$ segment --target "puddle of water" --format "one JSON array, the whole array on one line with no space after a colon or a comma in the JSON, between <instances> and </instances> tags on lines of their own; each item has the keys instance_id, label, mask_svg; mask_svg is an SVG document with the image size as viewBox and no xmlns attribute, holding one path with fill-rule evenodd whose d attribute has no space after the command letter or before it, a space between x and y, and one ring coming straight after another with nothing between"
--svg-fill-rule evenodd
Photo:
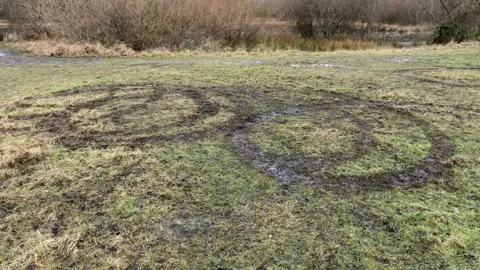
<instances>
[{"instance_id":1,"label":"puddle of water","mask_svg":"<svg viewBox=\"0 0 480 270\"><path fill-rule=\"evenodd\" d=\"M11 54L6 51L1 49L0 50L0 57L9 57L10 55Z\"/></svg>"},{"instance_id":2,"label":"puddle of water","mask_svg":"<svg viewBox=\"0 0 480 270\"><path fill-rule=\"evenodd\" d=\"M411 59L398 57L397 57L390 58L390 61L396 63L406 63L415 62Z\"/></svg>"},{"instance_id":3,"label":"puddle of water","mask_svg":"<svg viewBox=\"0 0 480 270\"><path fill-rule=\"evenodd\" d=\"M263 63L262 61L254 60L234 60L230 61L218 60L210 60L205 62L208 62L220 64L241 65L258 65Z\"/></svg>"},{"instance_id":4,"label":"puddle of water","mask_svg":"<svg viewBox=\"0 0 480 270\"><path fill-rule=\"evenodd\" d=\"M341 67L339 66L334 65L330 64L323 63L319 64L293 64L289 65L292 67L301 68L315 68L319 67L328 68Z\"/></svg>"},{"instance_id":5,"label":"puddle of water","mask_svg":"<svg viewBox=\"0 0 480 270\"><path fill-rule=\"evenodd\" d=\"M74 63L95 63L100 60L96 58L74 59L76 58L62 58L32 57L14 54L4 50L0 50L0 66L10 66L32 64L45 64L64 65Z\"/></svg>"}]
</instances>

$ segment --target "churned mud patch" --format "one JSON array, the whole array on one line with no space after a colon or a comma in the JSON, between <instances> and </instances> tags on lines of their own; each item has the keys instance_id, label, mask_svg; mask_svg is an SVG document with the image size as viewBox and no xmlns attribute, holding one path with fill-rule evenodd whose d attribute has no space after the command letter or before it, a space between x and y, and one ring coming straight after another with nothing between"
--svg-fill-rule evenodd
<instances>
[{"instance_id":1,"label":"churned mud patch","mask_svg":"<svg viewBox=\"0 0 480 270\"><path fill-rule=\"evenodd\" d=\"M54 136L59 144L74 150L84 148L107 148L113 146L123 146L136 147L160 141L184 142L215 135L220 132L229 132L237 153L250 158L254 167L284 182L301 182L333 188L342 187L376 189L392 186L408 187L423 184L431 178L439 175L449 177L447 165L441 162L454 155L454 147L447 136L428 123L416 117L407 110L379 102L365 101L338 93L320 91L321 99L305 101L303 106L283 109L275 109L269 113L253 114L248 103L249 91L235 96L235 91L221 91L217 88L201 89L162 86L154 84L114 85L98 87L85 87L62 91L50 95L30 98L23 102L17 102L8 119L14 121L31 121L33 125L23 129ZM68 100L64 107L53 105L55 99ZM29 114L17 112L34 112L36 108L45 108L46 112ZM270 100L268 91L261 99ZM20 130L3 130L12 133Z\"/></svg>"},{"instance_id":2,"label":"churned mud patch","mask_svg":"<svg viewBox=\"0 0 480 270\"><path fill-rule=\"evenodd\" d=\"M244 118L248 117L249 111L217 93L216 89L212 91L201 89L174 87L170 88L152 84L140 85L113 85L101 87L85 87L62 91L46 96L28 98L26 102L17 102L6 118L15 121L28 121L36 123L30 128L37 132L52 134L61 145L73 149L89 147L98 148L104 148L115 145L125 145L134 147L158 141L186 141L214 134L219 131L226 130L241 123ZM58 104L58 100L65 102L63 106Z\"/></svg>"},{"instance_id":3,"label":"churned mud patch","mask_svg":"<svg viewBox=\"0 0 480 270\"><path fill-rule=\"evenodd\" d=\"M331 104L320 104L274 111L254 118L245 125L245 127L234 132L231 138L237 153L250 159L253 167L276 178L280 181L289 183L302 182L327 188L380 189L393 186L406 187L420 185L437 176L451 178L450 168L442 161L455 154L455 147L448 137L429 123L416 117L408 111L379 102L362 101L344 96L342 101ZM289 130L282 130L282 123L276 122L276 134L263 134L266 138L258 139L258 126L292 115L318 115L326 112L331 117L322 121L330 122L353 121L356 131L352 134L356 147L321 157L313 157L287 149L292 140L297 140L293 144L300 145L304 143L302 133L309 133L301 125ZM265 144L269 140L275 141L275 144ZM289 133L298 133L296 137Z\"/></svg>"}]
</instances>

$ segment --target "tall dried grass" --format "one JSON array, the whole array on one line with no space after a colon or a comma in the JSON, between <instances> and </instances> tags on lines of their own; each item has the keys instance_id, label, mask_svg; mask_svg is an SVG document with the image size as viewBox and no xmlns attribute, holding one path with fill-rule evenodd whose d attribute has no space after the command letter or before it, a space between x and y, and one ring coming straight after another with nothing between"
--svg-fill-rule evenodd
<instances>
[{"instance_id":1,"label":"tall dried grass","mask_svg":"<svg viewBox=\"0 0 480 270\"><path fill-rule=\"evenodd\" d=\"M374 49L380 47L381 43L376 40L345 39L345 38L328 39L306 38L307 39L293 37L288 35L281 35L277 36L270 36L262 37L257 40L257 43L273 50L296 50L316 52L334 51L343 50L361 50Z\"/></svg>"}]
</instances>

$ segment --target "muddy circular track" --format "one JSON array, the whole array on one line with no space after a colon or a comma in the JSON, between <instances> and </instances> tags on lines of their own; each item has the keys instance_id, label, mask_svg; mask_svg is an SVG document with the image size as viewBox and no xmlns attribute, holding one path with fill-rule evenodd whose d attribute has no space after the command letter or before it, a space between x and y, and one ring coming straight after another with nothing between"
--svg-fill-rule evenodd
<instances>
[{"instance_id":1,"label":"muddy circular track","mask_svg":"<svg viewBox=\"0 0 480 270\"><path fill-rule=\"evenodd\" d=\"M458 68L450 67L438 67L436 68L432 68L406 69L398 70L394 71L394 73L421 83L435 84L447 86L452 87L480 87L480 79L470 79L450 78L452 79L433 76L427 73L436 72L463 72L476 72L480 73L480 67L456 67Z\"/></svg>"},{"instance_id":2,"label":"muddy circular track","mask_svg":"<svg viewBox=\"0 0 480 270\"><path fill-rule=\"evenodd\" d=\"M28 98L16 105L21 111L29 106L35 107L34 113L9 116L9 120L16 120L34 123L35 127L28 130L53 135L59 144L74 150L85 148L106 148L112 146L140 147L150 143L162 141L189 141L215 135L219 133L229 134L236 153L247 160L254 168L272 176L284 184L299 182L331 189L382 189L392 187L409 187L423 184L433 177L440 176L451 180L450 165L446 161L454 155L455 147L448 137L434 126L411 113L412 108L407 109L402 107L416 105L413 109L422 112L423 104L402 104L367 101L344 94L318 90L313 100L309 97L300 97L293 99L277 99L275 89L256 89L236 87L198 88L161 86L156 84L134 84L76 88L44 96ZM351 149L346 152L334 152L320 156L285 155L266 152L248 137L255 127L282 117L301 115L308 113L323 113L336 116L326 121L340 121L349 120L356 130ZM426 154L413 163L409 163L400 169L365 175L339 175L332 170L337 166L358 160L375 150L377 132L374 127L378 121L373 117L364 117L370 113L375 116L390 115L395 119L406 119L409 125L417 127L430 145ZM188 114L174 114L167 123L160 121L155 123L157 114L149 112L149 106L172 102L168 97L173 95L191 101ZM129 127L128 117L139 112L147 117L147 125ZM76 117L84 111L91 112L103 112L82 122ZM112 129L106 130L92 128L105 121L111 124ZM264 113L253 114L253 103L261 104ZM223 111L228 111L231 115L227 118L215 118ZM60 104L53 112L49 109L54 101ZM210 125L199 125L202 121L213 120ZM29 128L15 128L23 132ZM40 109L50 110L43 114ZM13 129L4 132L17 132ZM448 108L440 108L446 112Z\"/></svg>"},{"instance_id":3,"label":"muddy circular track","mask_svg":"<svg viewBox=\"0 0 480 270\"><path fill-rule=\"evenodd\" d=\"M281 182L289 184L298 182L330 189L382 189L392 187L405 187L418 186L423 184L433 177L442 176L451 179L451 173L450 166L444 162L455 153L455 147L447 136L428 122L416 117L407 110L374 101L364 101L339 94L333 94L339 97L339 101L325 104L311 105L299 108L290 108L278 110L270 113L256 116L246 123L243 128L237 130L231 134L231 141L237 153L242 156L247 158L254 168L274 177ZM253 128L266 122L273 121L277 118L283 116L303 114L309 112L327 112L332 114L341 115L352 120L361 131L357 134L354 148L351 153L339 153L318 158L299 156L289 156L266 152L257 144L249 138ZM370 122L350 114L349 110L360 109L367 113L371 112L391 114L400 119L407 119L413 125L421 129L426 138L431 145L428 155L421 161L402 170L358 176L340 176L332 171L333 167L349 162L353 162L370 152L375 144L373 127Z\"/></svg>"},{"instance_id":4,"label":"muddy circular track","mask_svg":"<svg viewBox=\"0 0 480 270\"><path fill-rule=\"evenodd\" d=\"M10 119L32 121L36 122L34 129L38 132L51 134L56 137L58 143L73 150L90 147L97 148L104 148L121 145L135 147L160 141L188 141L201 138L205 136L212 135L216 132L229 130L249 117L249 111L244 104L237 104L230 107L224 104L220 104L206 95L207 89L179 88L165 87L153 84L141 84L137 85L115 85L100 87L84 87L58 92L48 96L26 99L30 101L45 100L59 98L74 98L79 95L86 94L101 95L94 98L66 105L63 109L41 114L33 114L17 116L11 116ZM159 104L169 104L165 98L170 95L174 95L185 99L194 103L194 109L186 115L174 115L174 120L167 123L156 123L155 117L145 125L131 127L123 125L139 122L134 118L129 120L128 117L135 114L143 114L148 117L153 107ZM75 115L83 111L97 111L106 106L120 104L125 101L126 104L115 107L105 113L88 118L88 124L83 123L77 119ZM197 127L199 123L219 115L222 110L231 110L234 116L224 121L215 122L213 126ZM97 123L105 123L109 123L114 127L106 130L90 128ZM178 133L170 131L174 129L179 129Z\"/></svg>"}]
</instances>

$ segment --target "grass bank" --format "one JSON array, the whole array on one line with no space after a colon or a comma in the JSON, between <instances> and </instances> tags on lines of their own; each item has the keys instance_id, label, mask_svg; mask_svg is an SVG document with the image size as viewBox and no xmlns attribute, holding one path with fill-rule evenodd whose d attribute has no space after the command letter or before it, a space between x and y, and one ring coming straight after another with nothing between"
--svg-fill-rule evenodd
<instances>
[{"instance_id":1,"label":"grass bank","mask_svg":"<svg viewBox=\"0 0 480 270\"><path fill-rule=\"evenodd\" d=\"M366 41L350 39L334 39L330 40L312 39L305 40L288 36L276 36L256 39L250 44L235 48L227 47L220 48L214 44L207 45L193 50L183 50L175 51L170 49L162 48L152 49L139 52L121 44L108 47L102 45L98 43L92 44L87 43L83 44L44 40L40 41L32 41L10 42L6 43L6 47L10 47L22 52L37 56L72 57L117 57L132 56L136 57L149 56L182 55L244 55L251 54L253 55L266 54L277 52L290 52L295 51L302 52L327 52L353 50L351 51L379 49L388 46L381 46L380 41Z\"/></svg>"}]
</instances>

